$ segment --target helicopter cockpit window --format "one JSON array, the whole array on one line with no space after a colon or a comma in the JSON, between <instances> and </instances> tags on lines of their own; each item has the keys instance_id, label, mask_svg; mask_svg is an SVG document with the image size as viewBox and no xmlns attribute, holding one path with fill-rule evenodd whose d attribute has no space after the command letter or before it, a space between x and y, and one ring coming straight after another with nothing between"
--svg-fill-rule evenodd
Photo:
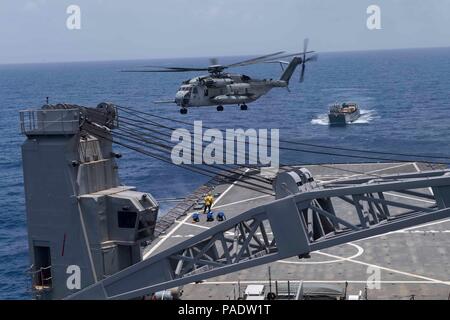
<instances>
[{"instance_id":1,"label":"helicopter cockpit window","mask_svg":"<svg viewBox=\"0 0 450 320\"><path fill-rule=\"evenodd\" d=\"M246 75L242 75L241 77L242 81L248 81L252 79L250 77Z\"/></svg>"}]
</instances>

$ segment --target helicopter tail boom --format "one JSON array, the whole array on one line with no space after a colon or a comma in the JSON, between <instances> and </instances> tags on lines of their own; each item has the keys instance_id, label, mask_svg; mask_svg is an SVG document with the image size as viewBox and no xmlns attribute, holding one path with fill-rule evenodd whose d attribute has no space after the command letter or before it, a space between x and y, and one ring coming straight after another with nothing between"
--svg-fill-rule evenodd
<instances>
[{"instance_id":1,"label":"helicopter tail boom","mask_svg":"<svg viewBox=\"0 0 450 320\"><path fill-rule=\"evenodd\" d=\"M298 65L299 66L302 62L302 58L298 57L294 57L286 68L281 76L280 80L285 81L286 81L288 84L290 80Z\"/></svg>"},{"instance_id":2,"label":"helicopter tail boom","mask_svg":"<svg viewBox=\"0 0 450 320\"><path fill-rule=\"evenodd\" d=\"M174 104L177 102L173 99L171 100L159 100L153 102L156 104Z\"/></svg>"}]
</instances>

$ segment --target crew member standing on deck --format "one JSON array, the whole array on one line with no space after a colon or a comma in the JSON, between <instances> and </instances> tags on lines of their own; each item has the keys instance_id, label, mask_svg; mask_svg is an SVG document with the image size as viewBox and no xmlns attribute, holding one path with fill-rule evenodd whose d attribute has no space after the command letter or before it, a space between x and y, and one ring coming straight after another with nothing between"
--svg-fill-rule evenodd
<instances>
[{"instance_id":1,"label":"crew member standing on deck","mask_svg":"<svg viewBox=\"0 0 450 320\"><path fill-rule=\"evenodd\" d=\"M214 197L212 195L210 191L204 199L204 214L208 208L208 213L211 212L211 207L214 201Z\"/></svg>"}]
</instances>

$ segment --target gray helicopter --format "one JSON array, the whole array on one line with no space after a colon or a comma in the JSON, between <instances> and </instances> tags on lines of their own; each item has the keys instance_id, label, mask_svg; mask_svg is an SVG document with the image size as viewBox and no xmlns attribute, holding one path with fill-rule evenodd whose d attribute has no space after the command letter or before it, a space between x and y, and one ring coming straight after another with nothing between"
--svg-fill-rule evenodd
<instances>
[{"instance_id":1,"label":"gray helicopter","mask_svg":"<svg viewBox=\"0 0 450 320\"><path fill-rule=\"evenodd\" d=\"M238 105L241 110L248 110L247 104L255 101L267 93L273 88L288 88L289 82L296 68L301 64L300 82L304 81L305 66L306 62L318 60L316 54L309 56L315 51L307 51L308 39L304 39L304 52L291 54L286 54L282 51L227 65L223 65L217 64L217 59L211 59L211 65L207 67L170 67L144 66L144 68L153 68L142 70L124 70L121 72L179 72L208 71L210 74L200 76L184 81L178 90L174 100L162 101L156 101L156 103L173 103L179 106L181 114L186 114L189 108L193 107L212 106L217 106L217 111L224 111L224 105ZM279 63L283 71L280 79L255 79L243 74L233 74L224 72L226 69L250 65L259 63ZM283 60L292 57L290 62Z\"/></svg>"}]
</instances>

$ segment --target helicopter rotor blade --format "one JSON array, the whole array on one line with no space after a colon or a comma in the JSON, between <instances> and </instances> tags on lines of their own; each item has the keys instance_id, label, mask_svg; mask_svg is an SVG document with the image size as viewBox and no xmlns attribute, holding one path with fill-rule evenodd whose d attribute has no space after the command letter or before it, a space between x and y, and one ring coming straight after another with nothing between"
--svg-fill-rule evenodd
<instances>
[{"instance_id":1,"label":"helicopter rotor blade","mask_svg":"<svg viewBox=\"0 0 450 320\"><path fill-rule=\"evenodd\" d=\"M308 45L308 41L309 40L305 39L304 46L304 51L299 53L287 54L283 54L286 52L281 51L261 56L242 61L227 65L218 65L218 58L211 58L209 62L212 64L208 67L170 67L158 66L150 65L142 66L142 68L151 68L149 69L136 69L122 70L119 72L140 73L175 73L199 71L207 71L211 73L220 72L228 68L235 67L250 65L260 63L274 63L275 61L278 63L286 63L282 59L291 57L296 56L303 56L302 61L303 65L305 61L315 61L316 57L314 56L306 58L306 54L313 53L315 51L306 51Z\"/></svg>"},{"instance_id":2,"label":"helicopter rotor blade","mask_svg":"<svg viewBox=\"0 0 450 320\"><path fill-rule=\"evenodd\" d=\"M209 59L210 65L218 65L219 63L219 62L218 58L211 58Z\"/></svg>"},{"instance_id":3,"label":"helicopter rotor blade","mask_svg":"<svg viewBox=\"0 0 450 320\"><path fill-rule=\"evenodd\" d=\"M148 66L142 66L142 68L152 68L157 71L164 70L172 70L193 71L205 71L209 69L206 67L172 67L156 66L152 66L146 65Z\"/></svg>"},{"instance_id":4,"label":"helicopter rotor blade","mask_svg":"<svg viewBox=\"0 0 450 320\"><path fill-rule=\"evenodd\" d=\"M305 63L302 63L302 67L300 75L300 82L301 84L304 80L305 68Z\"/></svg>"},{"instance_id":5,"label":"helicopter rotor blade","mask_svg":"<svg viewBox=\"0 0 450 320\"><path fill-rule=\"evenodd\" d=\"M300 52L296 53L289 54L278 56L272 59L280 60L281 59L297 56L299 56L303 55L304 52ZM310 51L306 52L306 54L316 53L314 52L316 51Z\"/></svg>"},{"instance_id":6,"label":"helicopter rotor blade","mask_svg":"<svg viewBox=\"0 0 450 320\"><path fill-rule=\"evenodd\" d=\"M308 61L314 62L318 60L318 55L316 54L314 55L313 55L307 58L305 62L310 62Z\"/></svg>"},{"instance_id":7,"label":"helicopter rotor blade","mask_svg":"<svg viewBox=\"0 0 450 320\"><path fill-rule=\"evenodd\" d=\"M317 54L311 55L313 56L307 57L308 52L309 53L314 53L314 51L307 51L309 43L309 39L305 37L303 45L303 49L301 65L302 65L300 75L300 82L301 84L304 80L306 64L306 62L310 62L317 61L318 57L318 55Z\"/></svg>"},{"instance_id":8,"label":"helicopter rotor blade","mask_svg":"<svg viewBox=\"0 0 450 320\"><path fill-rule=\"evenodd\" d=\"M224 66L225 68L243 66L258 63L270 58L274 58L276 56L280 55L284 53L284 51L279 51L281 52L278 52L262 56L250 59L235 63Z\"/></svg>"},{"instance_id":9,"label":"helicopter rotor blade","mask_svg":"<svg viewBox=\"0 0 450 320\"><path fill-rule=\"evenodd\" d=\"M158 100L153 102L156 104L173 104L177 102L174 100Z\"/></svg>"},{"instance_id":10,"label":"helicopter rotor blade","mask_svg":"<svg viewBox=\"0 0 450 320\"><path fill-rule=\"evenodd\" d=\"M309 43L309 39L307 38L304 39L303 47L304 51L303 49L303 57L305 61L306 58L307 48Z\"/></svg>"},{"instance_id":11,"label":"helicopter rotor blade","mask_svg":"<svg viewBox=\"0 0 450 320\"><path fill-rule=\"evenodd\" d=\"M153 66L147 65L149 66L142 66L145 68L158 68L155 70L126 70L122 72L178 72L201 71L208 71L212 70L208 67L169 67ZM232 67L242 66L249 65L262 62L267 59L272 58L284 53L284 51L280 51L278 52L242 61L228 65L220 66L222 70ZM211 58L210 61L211 66L218 65L218 58ZM287 55L290 56L292 55Z\"/></svg>"},{"instance_id":12,"label":"helicopter rotor blade","mask_svg":"<svg viewBox=\"0 0 450 320\"><path fill-rule=\"evenodd\" d=\"M144 72L156 73L161 72L182 72L201 71L206 71L209 69L207 68L186 68L178 67L180 68L174 67L170 67L172 68L167 68L156 70L121 70L121 72L133 72L137 73Z\"/></svg>"}]
</instances>

